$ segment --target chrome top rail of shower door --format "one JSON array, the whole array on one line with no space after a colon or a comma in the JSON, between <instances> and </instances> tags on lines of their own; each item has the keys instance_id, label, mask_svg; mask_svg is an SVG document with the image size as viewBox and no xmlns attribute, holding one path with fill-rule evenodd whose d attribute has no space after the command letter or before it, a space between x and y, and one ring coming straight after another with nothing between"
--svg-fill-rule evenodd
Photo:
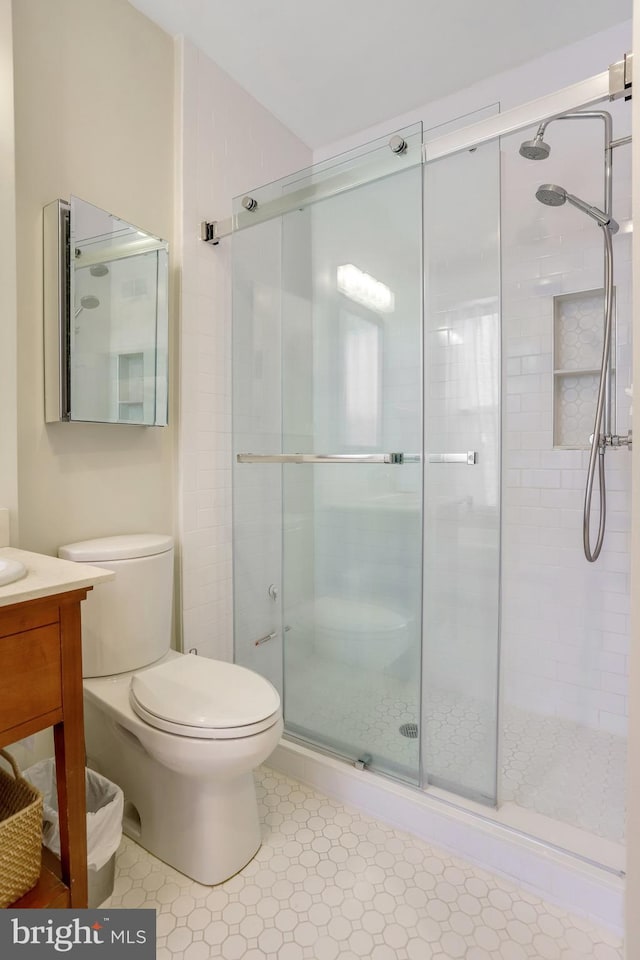
<instances>
[{"instance_id":1,"label":"chrome top rail of shower door","mask_svg":"<svg viewBox=\"0 0 640 960\"><path fill-rule=\"evenodd\" d=\"M425 162L429 163L447 156L465 151L500 137L509 135L570 111L583 109L609 99L609 72L605 71L539 98L441 135L425 142L423 149Z\"/></svg>"},{"instance_id":2,"label":"chrome top rail of shower door","mask_svg":"<svg viewBox=\"0 0 640 960\"><path fill-rule=\"evenodd\" d=\"M362 454L316 454L310 453L304 454L300 453L288 454L266 454L238 453L237 458L237 463L275 463L286 464L291 463L302 464L306 463L317 464L325 463L354 464L362 463L367 464L401 464L408 461L416 462L420 457L407 457L402 453Z\"/></svg>"},{"instance_id":3,"label":"chrome top rail of shower door","mask_svg":"<svg viewBox=\"0 0 640 960\"><path fill-rule=\"evenodd\" d=\"M223 220L203 220L200 225L200 236L204 242L215 245L222 239L236 232L294 212L413 167L422 165L422 123L414 123L398 131L391 137L382 137L347 154L314 164L310 167L273 183L258 188L242 198L235 198L234 211L231 216Z\"/></svg>"}]
</instances>

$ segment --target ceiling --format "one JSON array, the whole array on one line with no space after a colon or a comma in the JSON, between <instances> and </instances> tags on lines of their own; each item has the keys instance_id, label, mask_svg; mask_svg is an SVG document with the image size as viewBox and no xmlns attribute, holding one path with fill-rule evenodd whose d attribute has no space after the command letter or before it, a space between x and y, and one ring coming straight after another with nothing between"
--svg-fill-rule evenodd
<instances>
[{"instance_id":1,"label":"ceiling","mask_svg":"<svg viewBox=\"0 0 640 960\"><path fill-rule=\"evenodd\" d=\"M632 0L397 0L130 0L132 4L171 34L184 34L313 149L449 94L632 17Z\"/></svg>"}]
</instances>

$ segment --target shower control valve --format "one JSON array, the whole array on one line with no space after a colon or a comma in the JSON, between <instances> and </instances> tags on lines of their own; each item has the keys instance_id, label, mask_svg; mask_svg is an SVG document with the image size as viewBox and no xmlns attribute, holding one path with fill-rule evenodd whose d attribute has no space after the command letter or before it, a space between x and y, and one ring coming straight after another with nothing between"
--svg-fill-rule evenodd
<instances>
[{"instance_id":1,"label":"shower control valve","mask_svg":"<svg viewBox=\"0 0 640 960\"><path fill-rule=\"evenodd\" d=\"M630 450L632 449L632 431L629 429L627 436L615 435L605 435L602 439L604 445L618 448L625 446Z\"/></svg>"}]
</instances>

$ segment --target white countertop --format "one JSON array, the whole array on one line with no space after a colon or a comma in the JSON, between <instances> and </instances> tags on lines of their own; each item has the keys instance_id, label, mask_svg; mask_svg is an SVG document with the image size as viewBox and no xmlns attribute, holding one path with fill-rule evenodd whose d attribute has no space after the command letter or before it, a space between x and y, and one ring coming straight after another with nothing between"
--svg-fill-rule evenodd
<instances>
[{"instance_id":1,"label":"white countertop","mask_svg":"<svg viewBox=\"0 0 640 960\"><path fill-rule=\"evenodd\" d=\"M114 572L97 566L63 560L58 558L8 547L1 547L0 557L21 562L27 569L27 575L9 584L0 587L0 607L70 591L115 578Z\"/></svg>"}]
</instances>

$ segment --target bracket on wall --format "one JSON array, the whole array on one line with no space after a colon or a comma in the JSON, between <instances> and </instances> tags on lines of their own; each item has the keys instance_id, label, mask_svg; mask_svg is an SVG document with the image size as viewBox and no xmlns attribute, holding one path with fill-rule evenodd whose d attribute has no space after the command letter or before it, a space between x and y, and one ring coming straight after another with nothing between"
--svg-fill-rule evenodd
<instances>
[{"instance_id":1,"label":"bracket on wall","mask_svg":"<svg viewBox=\"0 0 640 960\"><path fill-rule=\"evenodd\" d=\"M216 227L217 229L217 221L201 221L201 239L202 241L216 245L220 242L220 238L217 234Z\"/></svg>"},{"instance_id":2,"label":"bracket on wall","mask_svg":"<svg viewBox=\"0 0 640 960\"><path fill-rule=\"evenodd\" d=\"M622 98L629 100L632 96L632 77L633 53L626 53L623 59L609 66L609 98L611 101Z\"/></svg>"}]
</instances>

